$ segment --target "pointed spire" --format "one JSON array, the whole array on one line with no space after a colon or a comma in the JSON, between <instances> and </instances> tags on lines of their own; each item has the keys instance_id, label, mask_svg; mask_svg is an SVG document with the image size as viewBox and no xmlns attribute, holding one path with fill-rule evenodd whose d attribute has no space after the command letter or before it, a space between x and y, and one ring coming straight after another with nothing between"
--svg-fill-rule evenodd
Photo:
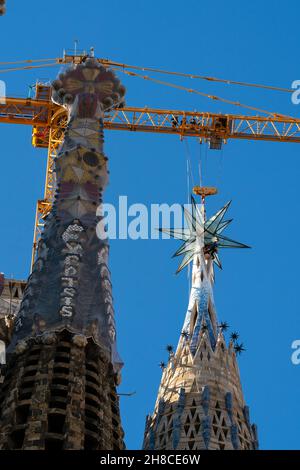
<instances>
[{"instance_id":1,"label":"pointed spire","mask_svg":"<svg viewBox=\"0 0 300 470\"><path fill-rule=\"evenodd\" d=\"M213 293L214 273L213 264L221 265L217 252L219 247L234 247L243 248L247 246L220 235L232 221L223 219L231 203L228 203L206 222L204 200L202 196L202 204L198 207L193 197L191 203L191 211L184 209L187 228L181 229L160 229L174 238L184 240L174 256L183 256L178 272L192 261L192 279L188 306L176 353L172 351L172 356L164 370L154 413L150 419L149 429L145 432L144 448L161 449L253 449L257 447L257 439L249 425L242 393L236 356L237 337L234 333L227 349L224 335L229 326L227 322L218 323ZM164 399L165 407L163 414L159 412L160 399ZM239 434L237 424L243 428L243 438ZM184 386L184 400L178 393Z\"/></svg>"}]
</instances>

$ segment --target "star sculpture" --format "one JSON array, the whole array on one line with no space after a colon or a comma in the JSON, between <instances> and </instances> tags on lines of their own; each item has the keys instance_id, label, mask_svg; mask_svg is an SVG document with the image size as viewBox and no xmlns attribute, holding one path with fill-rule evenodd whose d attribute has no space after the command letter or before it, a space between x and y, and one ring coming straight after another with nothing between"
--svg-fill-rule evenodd
<instances>
[{"instance_id":1,"label":"star sculpture","mask_svg":"<svg viewBox=\"0 0 300 470\"><path fill-rule=\"evenodd\" d=\"M191 196L191 204L192 210L190 213L184 206L183 208L185 219L187 224L187 228L176 229L172 228L170 229L160 228L159 230L167 234L173 238L180 239L183 243L173 256L185 255L176 272L178 273L191 262L196 254L200 254L203 248L203 255L210 255L216 265L222 270L222 266L218 254L219 248L250 248L249 246L230 239L221 234L227 226L231 223L233 219L227 220L223 220L231 202L228 203L208 220L205 219L204 204L198 207L193 196Z\"/></svg>"}]
</instances>

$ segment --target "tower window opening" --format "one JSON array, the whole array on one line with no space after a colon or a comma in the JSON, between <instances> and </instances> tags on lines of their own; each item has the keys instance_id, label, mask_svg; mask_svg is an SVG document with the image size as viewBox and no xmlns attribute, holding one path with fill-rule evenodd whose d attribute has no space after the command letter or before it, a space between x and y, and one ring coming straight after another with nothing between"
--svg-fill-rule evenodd
<instances>
[{"instance_id":1,"label":"tower window opening","mask_svg":"<svg viewBox=\"0 0 300 470\"><path fill-rule=\"evenodd\" d=\"M99 381L89 374L86 375L86 380L95 384L95 385L99 385Z\"/></svg>"},{"instance_id":2,"label":"tower window opening","mask_svg":"<svg viewBox=\"0 0 300 470\"><path fill-rule=\"evenodd\" d=\"M99 432L99 428L97 426L90 422L86 421L85 423L85 427L86 429L91 431L95 433L98 433Z\"/></svg>"},{"instance_id":3,"label":"tower window opening","mask_svg":"<svg viewBox=\"0 0 300 470\"><path fill-rule=\"evenodd\" d=\"M87 450L97 450L98 446L98 442L97 441L94 437L87 435L85 435L84 445L84 449Z\"/></svg>"},{"instance_id":4,"label":"tower window opening","mask_svg":"<svg viewBox=\"0 0 300 470\"><path fill-rule=\"evenodd\" d=\"M94 419L96 421L98 421L98 415L93 411L86 409L85 410L85 415L87 418Z\"/></svg>"},{"instance_id":5,"label":"tower window opening","mask_svg":"<svg viewBox=\"0 0 300 470\"><path fill-rule=\"evenodd\" d=\"M28 381L22 381L19 391L19 400L23 400L30 399L32 394L32 392L35 384L36 383L32 380Z\"/></svg>"},{"instance_id":6,"label":"tower window opening","mask_svg":"<svg viewBox=\"0 0 300 470\"><path fill-rule=\"evenodd\" d=\"M112 423L114 427L118 427L119 426L119 422L114 418L112 418Z\"/></svg>"},{"instance_id":7,"label":"tower window opening","mask_svg":"<svg viewBox=\"0 0 300 470\"><path fill-rule=\"evenodd\" d=\"M112 403L111 408L112 412L117 415L119 414L118 411L119 411L117 407L113 404Z\"/></svg>"},{"instance_id":8,"label":"tower window opening","mask_svg":"<svg viewBox=\"0 0 300 470\"><path fill-rule=\"evenodd\" d=\"M63 434L64 431L65 417L63 414L59 413L52 413L48 415L48 432L50 432L58 434Z\"/></svg>"},{"instance_id":9,"label":"tower window opening","mask_svg":"<svg viewBox=\"0 0 300 470\"><path fill-rule=\"evenodd\" d=\"M219 428L217 427L219 426L213 426L213 430L215 434L216 436Z\"/></svg>"},{"instance_id":10,"label":"tower window opening","mask_svg":"<svg viewBox=\"0 0 300 470\"><path fill-rule=\"evenodd\" d=\"M23 381L21 385L21 389L32 389L34 386L35 382L32 380L27 380L29 381L25 380L27 381Z\"/></svg>"},{"instance_id":11,"label":"tower window opening","mask_svg":"<svg viewBox=\"0 0 300 470\"><path fill-rule=\"evenodd\" d=\"M86 368L87 370L95 373L98 374L98 370L97 367L96 367L93 365L87 362L86 364Z\"/></svg>"},{"instance_id":12,"label":"tower window opening","mask_svg":"<svg viewBox=\"0 0 300 470\"><path fill-rule=\"evenodd\" d=\"M51 400L49 404L49 408L55 408L65 410L66 408L66 403L62 401L56 400Z\"/></svg>"},{"instance_id":13,"label":"tower window opening","mask_svg":"<svg viewBox=\"0 0 300 470\"><path fill-rule=\"evenodd\" d=\"M110 397L113 402L115 402L117 399L116 395L112 394L110 394Z\"/></svg>"},{"instance_id":14,"label":"tower window opening","mask_svg":"<svg viewBox=\"0 0 300 470\"><path fill-rule=\"evenodd\" d=\"M40 355L41 349L40 347L34 347L29 351L28 355L31 357L32 356L36 356Z\"/></svg>"},{"instance_id":15,"label":"tower window opening","mask_svg":"<svg viewBox=\"0 0 300 470\"><path fill-rule=\"evenodd\" d=\"M91 406L97 409L99 408L99 406L98 402L97 402L94 400L88 397L86 397L85 400L86 404Z\"/></svg>"},{"instance_id":16,"label":"tower window opening","mask_svg":"<svg viewBox=\"0 0 300 470\"><path fill-rule=\"evenodd\" d=\"M0 397L0 415L1 413L1 409L4 399L4 395L3 395L1 396Z\"/></svg>"},{"instance_id":17,"label":"tower window opening","mask_svg":"<svg viewBox=\"0 0 300 470\"><path fill-rule=\"evenodd\" d=\"M190 329L190 333L192 336L195 327L198 316L198 311L196 305L195 305L193 309L192 315L191 318Z\"/></svg>"},{"instance_id":18,"label":"tower window opening","mask_svg":"<svg viewBox=\"0 0 300 470\"><path fill-rule=\"evenodd\" d=\"M20 430L13 431L10 436L10 449L15 450L22 449L23 444L25 435L25 431L24 429L20 429Z\"/></svg>"},{"instance_id":19,"label":"tower window opening","mask_svg":"<svg viewBox=\"0 0 300 470\"><path fill-rule=\"evenodd\" d=\"M65 367L61 367L57 366L53 369L54 374L64 374L69 375L69 369Z\"/></svg>"},{"instance_id":20,"label":"tower window opening","mask_svg":"<svg viewBox=\"0 0 300 470\"><path fill-rule=\"evenodd\" d=\"M38 365L39 360L38 356L37 358L30 358L27 363L26 365L29 366L34 366Z\"/></svg>"},{"instance_id":21,"label":"tower window opening","mask_svg":"<svg viewBox=\"0 0 300 470\"><path fill-rule=\"evenodd\" d=\"M23 376L24 378L28 377L32 377L36 375L37 369L34 368L34 369L29 370L25 372Z\"/></svg>"},{"instance_id":22,"label":"tower window opening","mask_svg":"<svg viewBox=\"0 0 300 470\"><path fill-rule=\"evenodd\" d=\"M188 444L189 450L192 450L194 446L195 441L189 441Z\"/></svg>"},{"instance_id":23,"label":"tower window opening","mask_svg":"<svg viewBox=\"0 0 300 470\"><path fill-rule=\"evenodd\" d=\"M66 398L68 394L68 390L66 390L58 388L54 387L56 388L51 388L51 395L54 396L65 398Z\"/></svg>"},{"instance_id":24,"label":"tower window opening","mask_svg":"<svg viewBox=\"0 0 300 470\"><path fill-rule=\"evenodd\" d=\"M17 407L16 410L16 424L26 424L29 415L29 411L30 407L27 403L26 405L22 405Z\"/></svg>"},{"instance_id":25,"label":"tower window opening","mask_svg":"<svg viewBox=\"0 0 300 470\"><path fill-rule=\"evenodd\" d=\"M69 382L67 379L60 377L54 377L52 381L52 384L55 385L59 385L68 386Z\"/></svg>"},{"instance_id":26,"label":"tower window opening","mask_svg":"<svg viewBox=\"0 0 300 470\"><path fill-rule=\"evenodd\" d=\"M68 346L63 346L61 345L57 347L56 352L59 353L69 353L71 348Z\"/></svg>"},{"instance_id":27,"label":"tower window opening","mask_svg":"<svg viewBox=\"0 0 300 470\"><path fill-rule=\"evenodd\" d=\"M49 438L48 437L45 441L45 450L54 451L58 451L63 450L63 441L59 439Z\"/></svg>"},{"instance_id":28,"label":"tower window opening","mask_svg":"<svg viewBox=\"0 0 300 470\"><path fill-rule=\"evenodd\" d=\"M13 369L14 369L16 365L16 361L17 362L15 357L14 357L10 359L10 369L7 371L6 378L9 377L11 377L13 373Z\"/></svg>"},{"instance_id":29,"label":"tower window opening","mask_svg":"<svg viewBox=\"0 0 300 470\"><path fill-rule=\"evenodd\" d=\"M22 391L24 392L20 392L19 397L19 399L20 401L30 399L31 397L31 392L29 391Z\"/></svg>"},{"instance_id":30,"label":"tower window opening","mask_svg":"<svg viewBox=\"0 0 300 470\"><path fill-rule=\"evenodd\" d=\"M86 393L87 393L91 394L97 397L98 397L98 394L96 390L91 386L86 385L88 386L85 387Z\"/></svg>"},{"instance_id":31,"label":"tower window opening","mask_svg":"<svg viewBox=\"0 0 300 470\"><path fill-rule=\"evenodd\" d=\"M5 396L5 393L8 387L9 387L9 383L6 379L6 381L3 385L1 391L3 396L4 394ZM7 380L7 376L6 374L6 378Z\"/></svg>"},{"instance_id":32,"label":"tower window opening","mask_svg":"<svg viewBox=\"0 0 300 470\"><path fill-rule=\"evenodd\" d=\"M65 330L61 333L60 338L60 340L63 342L71 343L70 342L72 338L72 334L69 331Z\"/></svg>"},{"instance_id":33,"label":"tower window opening","mask_svg":"<svg viewBox=\"0 0 300 470\"><path fill-rule=\"evenodd\" d=\"M61 355L56 355L54 361L56 363L63 363L68 364L70 361L70 357L67 357L60 354Z\"/></svg>"}]
</instances>

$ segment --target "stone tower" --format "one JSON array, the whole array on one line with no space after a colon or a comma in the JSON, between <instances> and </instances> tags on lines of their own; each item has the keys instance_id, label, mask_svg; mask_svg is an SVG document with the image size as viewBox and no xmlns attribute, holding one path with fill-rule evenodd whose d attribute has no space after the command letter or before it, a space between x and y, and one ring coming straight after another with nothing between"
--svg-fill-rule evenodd
<instances>
[{"instance_id":1,"label":"stone tower","mask_svg":"<svg viewBox=\"0 0 300 470\"><path fill-rule=\"evenodd\" d=\"M120 422L119 404L116 389L122 364L116 349L116 336L110 276L108 268L108 241L98 236L104 231L98 230L99 219L96 212L108 179L107 160L103 151L103 112L122 104L125 90L113 72L103 67L94 58L88 58L84 63L70 68L53 83L53 100L67 108L68 122L64 139L56 160L56 192L51 211L46 220L32 273L28 280L8 350L8 359L0 397L0 449L124 449L123 434Z\"/></svg>"},{"instance_id":2,"label":"stone tower","mask_svg":"<svg viewBox=\"0 0 300 470\"><path fill-rule=\"evenodd\" d=\"M249 410L244 401L236 355L243 347L232 340L227 347L224 337L223 330L227 328L227 324L218 325L212 289L214 277L213 262L221 266L217 251L223 247L232 247L241 248L246 246L225 237L221 234L230 221L222 221L228 204L210 219L205 221L204 198L200 209L192 198L192 213L185 211L188 228L180 230L161 230L185 241L175 255L185 254L179 270L192 261L192 281L187 312L176 352L170 351L168 364L162 364L163 372L153 416L147 416L143 448L159 450L165 449L176 450L190 449L227 450L258 449L256 427L250 424Z\"/></svg>"},{"instance_id":3,"label":"stone tower","mask_svg":"<svg viewBox=\"0 0 300 470\"><path fill-rule=\"evenodd\" d=\"M6 0L0 0L0 16L5 14L6 9L5 2L6 4Z\"/></svg>"}]
</instances>

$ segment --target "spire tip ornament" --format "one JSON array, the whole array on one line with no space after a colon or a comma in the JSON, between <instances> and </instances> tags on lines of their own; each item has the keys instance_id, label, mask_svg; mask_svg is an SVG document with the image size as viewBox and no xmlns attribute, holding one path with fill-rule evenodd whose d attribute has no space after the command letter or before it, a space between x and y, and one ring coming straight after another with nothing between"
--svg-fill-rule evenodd
<instances>
[{"instance_id":1,"label":"spire tip ornament","mask_svg":"<svg viewBox=\"0 0 300 470\"><path fill-rule=\"evenodd\" d=\"M191 213L187 208L183 206L184 215L187 227L179 229L170 228L172 229L160 228L159 230L164 233L168 234L169 236L183 241L181 247L175 252L174 257L182 255L184 256L182 261L178 268L176 273L178 273L194 259L196 255L204 255L206 262L210 257L216 265L222 270L222 266L218 254L219 248L251 248L247 245L236 241L222 235L223 232L233 219L225 220L223 219L231 203L231 200L226 204L215 214L207 220L205 212L205 197L209 195L213 195L217 193L217 188L201 187L194 187L193 190L194 193L201 196L202 201L200 205L196 203L195 198L191 194Z\"/></svg>"}]
</instances>

